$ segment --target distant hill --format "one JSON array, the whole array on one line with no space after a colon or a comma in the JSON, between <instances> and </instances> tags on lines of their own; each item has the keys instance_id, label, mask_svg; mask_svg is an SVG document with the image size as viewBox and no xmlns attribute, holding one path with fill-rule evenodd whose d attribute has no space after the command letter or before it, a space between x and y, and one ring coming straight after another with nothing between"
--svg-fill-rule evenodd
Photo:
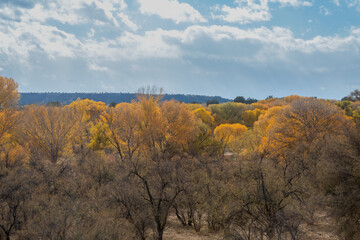
<instances>
[{"instance_id":1,"label":"distant hill","mask_svg":"<svg viewBox=\"0 0 360 240\"><path fill-rule=\"evenodd\" d=\"M113 102L117 103L122 102L130 102L136 98L136 93L60 93L50 92L48 93L21 93L20 105L41 104L47 104L50 102L58 102L65 105L70 103L78 99L78 98L83 99L87 98L96 101L101 101L109 104ZM168 100L175 99L175 100L187 103L205 103L209 100L217 99L221 103L232 101L232 100L217 96L190 95L180 94L165 94L163 100Z\"/></svg>"}]
</instances>

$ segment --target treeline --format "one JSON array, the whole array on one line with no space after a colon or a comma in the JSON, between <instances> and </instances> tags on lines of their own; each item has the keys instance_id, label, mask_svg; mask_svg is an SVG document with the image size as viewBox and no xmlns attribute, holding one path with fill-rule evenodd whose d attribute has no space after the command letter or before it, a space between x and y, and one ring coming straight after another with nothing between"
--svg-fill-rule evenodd
<instances>
[{"instance_id":1,"label":"treeline","mask_svg":"<svg viewBox=\"0 0 360 240\"><path fill-rule=\"evenodd\" d=\"M109 104L113 103L130 102L137 99L137 93L56 93L52 92L46 93L30 93L21 93L21 98L19 102L20 106L35 104L44 104L55 103L63 105L66 105L78 99L90 99L96 101L100 101ZM163 100L169 100L174 99L181 102L188 103L205 103L209 101L216 101L220 103L229 102L231 100L217 96L188 95L183 94L164 94Z\"/></svg>"},{"instance_id":2,"label":"treeline","mask_svg":"<svg viewBox=\"0 0 360 240\"><path fill-rule=\"evenodd\" d=\"M319 212L334 220L337 234L344 239L360 239L360 136L359 101L337 102L294 96L278 99L270 98L249 104L231 102L206 106L198 104L187 104L174 101L163 101L161 95L143 91L130 103L120 103L113 107L89 99L77 100L63 107L35 105L18 108L19 96L16 83L12 79L0 77L0 239L162 239L170 216L176 216L179 225L197 231L221 232L225 239L243 240L262 239L306 239L306 226L313 224Z\"/></svg>"}]
</instances>

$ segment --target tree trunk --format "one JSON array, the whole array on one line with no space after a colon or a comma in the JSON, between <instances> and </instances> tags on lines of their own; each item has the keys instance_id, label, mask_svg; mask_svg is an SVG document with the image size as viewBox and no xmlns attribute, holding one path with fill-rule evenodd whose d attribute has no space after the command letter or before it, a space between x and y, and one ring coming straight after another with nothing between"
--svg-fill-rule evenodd
<instances>
[{"instance_id":1,"label":"tree trunk","mask_svg":"<svg viewBox=\"0 0 360 240\"><path fill-rule=\"evenodd\" d=\"M157 230L157 240L162 240L163 238L163 234L164 228L161 223L160 219L158 219L156 220Z\"/></svg>"}]
</instances>

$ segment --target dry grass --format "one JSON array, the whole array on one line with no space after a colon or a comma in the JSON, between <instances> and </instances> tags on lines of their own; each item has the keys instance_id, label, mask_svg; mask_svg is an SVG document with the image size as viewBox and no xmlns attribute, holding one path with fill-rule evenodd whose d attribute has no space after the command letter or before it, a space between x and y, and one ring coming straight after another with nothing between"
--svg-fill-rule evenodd
<instances>
[{"instance_id":1,"label":"dry grass","mask_svg":"<svg viewBox=\"0 0 360 240\"><path fill-rule=\"evenodd\" d=\"M197 233L193 228L189 227L185 227L181 226L179 222L176 217L177 216L170 216L169 218L167 227L165 232L164 233L164 239L167 240L218 240L222 239L222 234L220 233L209 233L206 226L205 225L201 231L202 232Z\"/></svg>"},{"instance_id":2,"label":"dry grass","mask_svg":"<svg viewBox=\"0 0 360 240\"><path fill-rule=\"evenodd\" d=\"M164 234L164 239L167 240L219 240L223 239L222 233L209 233L207 228L208 227L204 226L201 232L197 233L193 228L189 227L182 227L175 216L170 216L166 230ZM305 224L301 226L302 230L305 234L301 239L308 240L339 240L335 233L335 224L325 212L315 213L315 219L314 224L310 225Z\"/></svg>"},{"instance_id":3,"label":"dry grass","mask_svg":"<svg viewBox=\"0 0 360 240\"><path fill-rule=\"evenodd\" d=\"M303 231L305 232L304 240L339 240L335 233L336 228L336 224L328 215L325 211L323 212L319 212L315 213L315 217L314 215L315 220L313 225L305 225L301 226Z\"/></svg>"}]
</instances>

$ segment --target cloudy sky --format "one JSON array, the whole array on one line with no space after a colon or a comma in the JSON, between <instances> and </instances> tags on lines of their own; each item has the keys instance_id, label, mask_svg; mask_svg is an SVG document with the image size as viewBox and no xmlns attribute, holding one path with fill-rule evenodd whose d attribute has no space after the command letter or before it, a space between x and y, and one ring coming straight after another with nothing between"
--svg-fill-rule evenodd
<instances>
[{"instance_id":1,"label":"cloudy sky","mask_svg":"<svg viewBox=\"0 0 360 240\"><path fill-rule=\"evenodd\" d=\"M0 0L0 75L14 78L19 84L20 91L54 92L135 92L141 86L154 85L164 88L167 93L178 93L216 95L231 98L239 95L262 98L272 95L279 97L295 94L328 98L341 98L360 85L360 0L88 0Z\"/></svg>"}]
</instances>

